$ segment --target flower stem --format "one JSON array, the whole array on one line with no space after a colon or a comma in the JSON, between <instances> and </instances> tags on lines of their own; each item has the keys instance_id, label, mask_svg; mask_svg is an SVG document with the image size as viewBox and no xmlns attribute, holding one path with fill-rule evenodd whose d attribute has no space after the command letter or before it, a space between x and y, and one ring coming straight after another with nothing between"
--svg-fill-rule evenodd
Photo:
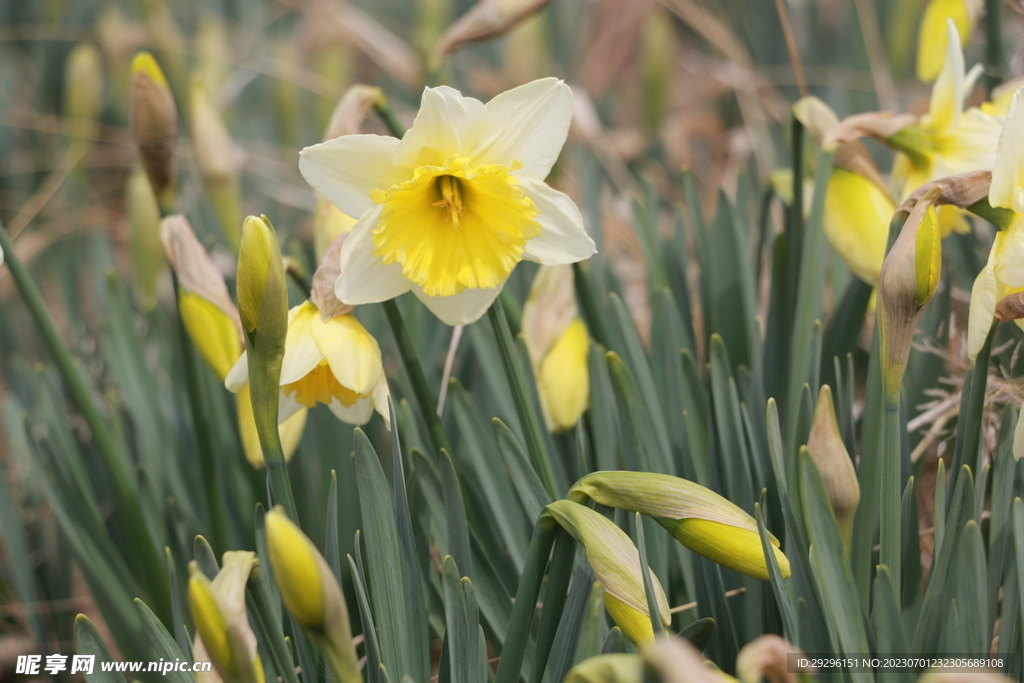
<instances>
[{"instance_id":1,"label":"flower stem","mask_svg":"<svg viewBox=\"0 0 1024 683\"><path fill-rule=\"evenodd\" d=\"M404 136L405 130L398 120L397 117L384 98L382 97L375 102L374 107L378 115L389 131L393 136L400 139Z\"/></svg>"},{"instance_id":2,"label":"flower stem","mask_svg":"<svg viewBox=\"0 0 1024 683\"><path fill-rule=\"evenodd\" d=\"M887 390L883 403L881 447L880 452L880 487L879 516L880 564L888 567L893 577L893 588L897 605L900 605L901 571L901 495L902 491L901 474L901 454L899 392L898 385L894 396Z\"/></svg>"},{"instance_id":3,"label":"flower stem","mask_svg":"<svg viewBox=\"0 0 1024 683\"><path fill-rule=\"evenodd\" d=\"M396 301L392 299L383 302L384 310L396 342L405 371L410 380L421 415L428 427L429 433L435 453L443 448L451 454L452 450L445 428L435 409L434 393L430 389Z\"/></svg>"},{"instance_id":4,"label":"flower stem","mask_svg":"<svg viewBox=\"0 0 1024 683\"><path fill-rule=\"evenodd\" d=\"M128 550L137 560L146 584L152 593L150 597L154 610L169 629L173 629L170 601L170 587L164 564L155 536L149 529L141 506L137 483L132 477L129 459L103 418L87 381L56 327L48 311L42 295L15 251L4 227L0 223L0 248L5 256L5 261L32 317L68 389L73 403L87 423L92 436L92 440L112 479L120 518L129 537Z\"/></svg>"},{"instance_id":5,"label":"flower stem","mask_svg":"<svg viewBox=\"0 0 1024 683\"><path fill-rule=\"evenodd\" d=\"M501 354L506 376L511 388L515 405L527 442L527 447L534 468L550 497L557 500L560 496L556 483L550 457L546 446L534 403L528 391L526 381L500 298L497 298L489 309L488 313Z\"/></svg>"},{"instance_id":6,"label":"flower stem","mask_svg":"<svg viewBox=\"0 0 1024 683\"><path fill-rule=\"evenodd\" d=\"M989 98L991 98L992 90L1003 82L1003 50L1001 36L1001 0L986 0L985 15L986 48L985 55L985 86Z\"/></svg>"}]
</instances>

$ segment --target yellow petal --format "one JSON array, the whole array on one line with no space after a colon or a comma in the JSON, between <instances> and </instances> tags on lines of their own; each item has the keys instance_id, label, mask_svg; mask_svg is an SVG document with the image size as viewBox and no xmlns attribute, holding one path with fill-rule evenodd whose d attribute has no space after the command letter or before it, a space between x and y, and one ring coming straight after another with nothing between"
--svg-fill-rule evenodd
<instances>
[{"instance_id":1,"label":"yellow petal","mask_svg":"<svg viewBox=\"0 0 1024 683\"><path fill-rule=\"evenodd\" d=\"M606 610L627 638L637 646L653 640L654 636L651 618L647 613L641 612L605 591L604 600Z\"/></svg>"},{"instance_id":2,"label":"yellow petal","mask_svg":"<svg viewBox=\"0 0 1024 683\"><path fill-rule=\"evenodd\" d=\"M986 265L976 278L972 288L969 309L968 332L968 349L969 357L972 363L983 346L992 323L997 302L997 285L995 273L995 259L1002 236L1001 231L996 236Z\"/></svg>"},{"instance_id":3,"label":"yellow petal","mask_svg":"<svg viewBox=\"0 0 1024 683\"><path fill-rule=\"evenodd\" d=\"M311 332L311 322L320 317L315 306L308 301L289 310L289 316L280 381L282 386L298 381L310 373L324 358Z\"/></svg>"},{"instance_id":4,"label":"yellow petal","mask_svg":"<svg viewBox=\"0 0 1024 683\"><path fill-rule=\"evenodd\" d=\"M941 237L939 229L939 221L934 206L930 206L918 230L916 238L915 263L918 307L923 307L931 297L937 287L941 271Z\"/></svg>"},{"instance_id":5,"label":"yellow petal","mask_svg":"<svg viewBox=\"0 0 1024 683\"><path fill-rule=\"evenodd\" d=\"M332 318L324 323L318 314L310 319L309 332L329 366L334 376L343 387L361 396L367 396L372 393L383 373L382 359L379 346L376 340L353 315L347 314Z\"/></svg>"},{"instance_id":6,"label":"yellow petal","mask_svg":"<svg viewBox=\"0 0 1024 683\"><path fill-rule=\"evenodd\" d=\"M869 284L876 285L884 259L890 221L896 208L889 194L864 177L843 168L835 167L832 172L827 193L823 228L832 246L857 276Z\"/></svg>"},{"instance_id":7,"label":"yellow petal","mask_svg":"<svg viewBox=\"0 0 1024 683\"><path fill-rule=\"evenodd\" d=\"M548 351L541 364L538 380L538 387L548 426L551 431L564 431L574 426L588 406L590 390L588 365L587 361L589 345L588 331L582 320L577 317Z\"/></svg>"},{"instance_id":8,"label":"yellow petal","mask_svg":"<svg viewBox=\"0 0 1024 683\"><path fill-rule=\"evenodd\" d=\"M229 671L233 669L232 651L227 632L227 622L208 578L199 571L194 571L189 581L189 603L197 632L202 639L208 653L220 669Z\"/></svg>"},{"instance_id":9,"label":"yellow petal","mask_svg":"<svg viewBox=\"0 0 1024 683\"><path fill-rule=\"evenodd\" d=\"M945 47L945 58L933 88L929 107L930 125L936 132L944 132L955 128L962 110L964 94L964 73L963 56L958 31L953 21L945 22L944 28L948 38L942 43ZM933 0L933 5L943 3L952 4L963 0Z\"/></svg>"},{"instance_id":10,"label":"yellow petal","mask_svg":"<svg viewBox=\"0 0 1024 683\"><path fill-rule=\"evenodd\" d=\"M237 325L221 309L197 294L182 291L179 298L179 307L183 323L188 334L200 355L221 381L225 380L226 376L242 353L242 346Z\"/></svg>"},{"instance_id":11,"label":"yellow petal","mask_svg":"<svg viewBox=\"0 0 1024 683\"><path fill-rule=\"evenodd\" d=\"M1013 201L1016 188L1024 187L1024 105L1020 89L1013 94L1010 106L998 138L988 202L994 207L1013 208Z\"/></svg>"},{"instance_id":12,"label":"yellow petal","mask_svg":"<svg viewBox=\"0 0 1024 683\"><path fill-rule=\"evenodd\" d=\"M239 433L245 456L249 463L257 469L266 466L254 419L248 384L237 393L237 412ZM286 461L290 461L296 450L303 435L308 413L307 408L302 408L278 425L282 448Z\"/></svg>"},{"instance_id":13,"label":"yellow petal","mask_svg":"<svg viewBox=\"0 0 1024 683\"><path fill-rule=\"evenodd\" d=\"M724 566L751 577L767 581L769 576L759 535L751 531L709 520L693 518L678 520L657 520L669 530L676 539L695 552ZM790 563L780 549L771 545L783 579L790 577Z\"/></svg>"},{"instance_id":14,"label":"yellow petal","mask_svg":"<svg viewBox=\"0 0 1024 683\"><path fill-rule=\"evenodd\" d=\"M947 53L949 37L947 22L952 20L958 32L957 49L961 49L966 44L971 32L971 17L964 0L931 0L926 8L919 33L917 63L917 76L923 82L930 82L936 79L943 66Z\"/></svg>"}]
</instances>

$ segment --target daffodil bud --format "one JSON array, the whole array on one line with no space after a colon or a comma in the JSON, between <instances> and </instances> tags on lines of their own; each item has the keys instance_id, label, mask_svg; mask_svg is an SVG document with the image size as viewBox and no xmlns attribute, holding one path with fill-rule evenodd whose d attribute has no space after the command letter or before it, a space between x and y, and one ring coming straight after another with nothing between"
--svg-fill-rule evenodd
<instances>
[{"instance_id":1,"label":"daffodil bud","mask_svg":"<svg viewBox=\"0 0 1024 683\"><path fill-rule=\"evenodd\" d=\"M589 498L600 504L652 516L678 540L691 550L740 573L763 580L769 580L768 570L755 520L740 508L711 490L690 481L669 475L642 472L604 471L586 475L568 493L571 500L582 502ZM789 561L779 548L779 541L770 535L774 554L783 578L790 576Z\"/></svg>"},{"instance_id":2,"label":"daffodil bud","mask_svg":"<svg viewBox=\"0 0 1024 683\"><path fill-rule=\"evenodd\" d=\"M610 653L589 657L570 669L563 683L639 683L643 682L644 664L642 656L638 654L616 653Z\"/></svg>"},{"instance_id":3,"label":"daffodil bud","mask_svg":"<svg viewBox=\"0 0 1024 683\"><path fill-rule=\"evenodd\" d=\"M446 55L461 45L470 42L483 40L503 34L525 18L543 7L550 0L479 0L474 6L451 25L438 41L431 58L431 63L436 68Z\"/></svg>"},{"instance_id":4,"label":"daffodil bud","mask_svg":"<svg viewBox=\"0 0 1024 683\"><path fill-rule=\"evenodd\" d=\"M237 296L241 320L245 331L250 335L256 332L264 334L280 331L281 342L286 321L287 305L284 268L275 231L267 216L249 216L243 224L237 272Z\"/></svg>"},{"instance_id":5,"label":"daffodil bud","mask_svg":"<svg viewBox=\"0 0 1024 683\"><path fill-rule=\"evenodd\" d=\"M89 43L81 43L71 51L65 69L65 115L68 119L69 133L82 144L86 144L97 136L98 118L103 106L104 96L104 85L103 62L98 47Z\"/></svg>"},{"instance_id":6,"label":"daffodil bud","mask_svg":"<svg viewBox=\"0 0 1024 683\"><path fill-rule=\"evenodd\" d=\"M807 446L823 481L834 514L845 544L849 547L852 536L854 516L860 497L860 490L856 472L851 459L841 436L836 418L829 385L821 385Z\"/></svg>"},{"instance_id":7,"label":"daffodil bud","mask_svg":"<svg viewBox=\"0 0 1024 683\"><path fill-rule=\"evenodd\" d=\"M361 683L362 678L355 649L353 645L346 602L334 573L311 541L286 515L279 504L267 513L265 518L267 547L270 561L281 596L288 611L309 634L328 660L338 683Z\"/></svg>"},{"instance_id":8,"label":"daffodil bud","mask_svg":"<svg viewBox=\"0 0 1024 683\"><path fill-rule=\"evenodd\" d=\"M813 673L814 669L796 666L796 670L792 670L789 664L789 655L793 654L804 655L803 651L777 635L767 634L755 639L742 648L736 658L736 670L740 680L744 683L760 683L765 680L771 683L798 683L802 680L798 673Z\"/></svg>"},{"instance_id":9,"label":"daffodil bud","mask_svg":"<svg viewBox=\"0 0 1024 683\"><path fill-rule=\"evenodd\" d=\"M191 128L193 152L207 193L231 244L237 246L239 239L238 229L241 222L239 179L241 153L234 143L218 112L211 102L200 77L195 75L192 82L191 101Z\"/></svg>"},{"instance_id":10,"label":"daffodil bud","mask_svg":"<svg viewBox=\"0 0 1024 683\"><path fill-rule=\"evenodd\" d=\"M129 101L129 115L130 127L143 164L162 211L167 214L172 210L176 192L176 165L174 157L178 133L178 116L174 98L163 72L149 52L139 52L132 62Z\"/></svg>"},{"instance_id":11,"label":"daffodil bud","mask_svg":"<svg viewBox=\"0 0 1024 683\"><path fill-rule=\"evenodd\" d=\"M157 297L158 279L164 271L165 261L160 239L160 209L145 172L142 168L136 168L129 176L125 189L125 208L130 234L133 268L142 306L148 309L156 305Z\"/></svg>"},{"instance_id":12,"label":"daffodil bud","mask_svg":"<svg viewBox=\"0 0 1024 683\"><path fill-rule=\"evenodd\" d=\"M248 551L231 551L224 554L221 570L212 582L203 574L194 561L190 563L189 602L196 629L195 649L204 651L225 683L265 683L263 668L257 650L256 638L249 625L245 604L245 589L250 574L258 564L255 553Z\"/></svg>"},{"instance_id":13,"label":"daffodil bud","mask_svg":"<svg viewBox=\"0 0 1024 683\"><path fill-rule=\"evenodd\" d=\"M941 238L938 218L933 202L940 193L939 188L934 188L921 198L908 218L884 262L878 290L878 315L882 353L882 370L886 392L891 397L898 395L918 318L923 307L930 299L937 288L941 267Z\"/></svg>"},{"instance_id":14,"label":"daffodil bud","mask_svg":"<svg viewBox=\"0 0 1024 683\"><path fill-rule=\"evenodd\" d=\"M966 0L929 0L921 22L918 37L917 66L917 75L919 80L926 83L934 81L938 77L943 65L949 39L947 24L951 20L956 27L959 39L958 49L965 47L970 37L974 21L974 13L973 6L980 4Z\"/></svg>"},{"instance_id":15,"label":"daffodil bud","mask_svg":"<svg viewBox=\"0 0 1024 683\"><path fill-rule=\"evenodd\" d=\"M587 356L589 348L589 336L586 326L578 316L571 266L564 265L540 266L523 309L523 334L536 376L540 400L548 430L562 432L574 426L588 406L590 389Z\"/></svg>"},{"instance_id":16,"label":"daffodil bud","mask_svg":"<svg viewBox=\"0 0 1024 683\"><path fill-rule=\"evenodd\" d=\"M544 511L557 521L585 549L589 563L603 589L606 609L623 632L633 643L640 644L653 640L653 629L645 591L639 553L628 536L613 522L596 511L568 500L559 500L547 506ZM667 601L662 586L652 571L651 578L659 610L658 617L666 627L672 623Z\"/></svg>"}]
</instances>

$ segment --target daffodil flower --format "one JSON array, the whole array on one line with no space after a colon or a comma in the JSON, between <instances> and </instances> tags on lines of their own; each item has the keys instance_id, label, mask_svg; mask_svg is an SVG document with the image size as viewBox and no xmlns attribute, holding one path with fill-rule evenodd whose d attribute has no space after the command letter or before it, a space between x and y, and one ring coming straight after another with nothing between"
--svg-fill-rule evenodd
<instances>
[{"instance_id":1,"label":"daffodil flower","mask_svg":"<svg viewBox=\"0 0 1024 683\"><path fill-rule=\"evenodd\" d=\"M560 80L548 77L500 94L485 105L448 87L426 88L414 123L402 139L369 135L347 135L302 150L299 167L306 180L344 213L359 218L341 252L341 273L334 287L338 300L351 305L385 301L411 290L445 324L468 324L480 318L497 296L514 267L524 258L548 265L578 262L593 254L596 246L584 229L581 214L571 198L543 183L567 137L573 104L571 89Z\"/></svg>"},{"instance_id":2,"label":"daffodil flower","mask_svg":"<svg viewBox=\"0 0 1024 683\"><path fill-rule=\"evenodd\" d=\"M981 73L981 65L977 65L965 74L959 31L950 19L947 23L948 38L944 63L933 88L928 111L915 126L908 127L888 138L888 142L901 151L893 165L892 176L900 201L905 200L916 188L939 178L980 170L991 170L995 162L995 144L999 136L1000 119L976 107L964 109L963 104ZM963 230L967 227L960 209L950 206L940 208L939 216L943 234L954 228Z\"/></svg>"},{"instance_id":3,"label":"daffodil flower","mask_svg":"<svg viewBox=\"0 0 1024 683\"><path fill-rule=\"evenodd\" d=\"M971 295L968 330L968 348L970 359L974 360L984 344L994 317L997 305L1007 295L1024 290L1024 103L1020 89L1014 93L998 143L989 194L989 203L994 207L1013 209L1014 215L1008 227L996 233L986 265L976 278ZM1023 327L1021 319L1016 319L1017 324Z\"/></svg>"},{"instance_id":4,"label":"daffodil flower","mask_svg":"<svg viewBox=\"0 0 1024 683\"><path fill-rule=\"evenodd\" d=\"M280 381L281 393L278 420L283 422L300 410L324 403L342 421L357 425L366 424L375 408L388 423L389 413L387 403L388 389L378 343L351 313L334 316L325 321L314 304L308 301L289 310L287 332ZM225 386L233 392L241 391L248 386L248 356L244 352L226 377Z\"/></svg>"}]
</instances>

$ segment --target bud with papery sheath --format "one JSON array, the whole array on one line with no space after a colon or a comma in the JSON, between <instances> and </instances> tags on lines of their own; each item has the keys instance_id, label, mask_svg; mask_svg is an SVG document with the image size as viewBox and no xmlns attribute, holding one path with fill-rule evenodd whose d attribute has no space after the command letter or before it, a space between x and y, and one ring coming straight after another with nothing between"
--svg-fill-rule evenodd
<instances>
[{"instance_id":1,"label":"bud with papery sheath","mask_svg":"<svg viewBox=\"0 0 1024 683\"><path fill-rule=\"evenodd\" d=\"M269 558L282 599L289 612L308 633L329 662L338 683L361 683L362 679L352 638L346 602L334 573L312 542L287 516L281 506L276 506L265 515L265 523L267 546Z\"/></svg>"},{"instance_id":2,"label":"bud with papery sheath","mask_svg":"<svg viewBox=\"0 0 1024 683\"><path fill-rule=\"evenodd\" d=\"M248 551L231 551L224 554L222 568L212 582L202 572L195 561L190 563L189 602L196 629L193 657L198 661L209 659L225 683L265 683L264 672L257 648L256 638L249 625L245 605L246 585L251 572L259 565L254 552Z\"/></svg>"},{"instance_id":3,"label":"bud with papery sheath","mask_svg":"<svg viewBox=\"0 0 1024 683\"><path fill-rule=\"evenodd\" d=\"M163 213L169 213L173 207L176 191L176 166L174 157L178 133L178 116L174 98L163 73L152 55L147 52L140 52L132 61L129 102L129 115L130 127L144 167Z\"/></svg>"},{"instance_id":4,"label":"bud with papery sheath","mask_svg":"<svg viewBox=\"0 0 1024 683\"><path fill-rule=\"evenodd\" d=\"M603 471L584 476L569 493L570 500L582 502L589 498L600 504L652 516L678 540L691 550L740 573L763 580L769 580L768 569L755 520L740 508L711 490L690 481L669 475L643 472ZM774 554L783 578L790 576L789 561L779 548L779 541L770 535Z\"/></svg>"},{"instance_id":5,"label":"bud with papery sheath","mask_svg":"<svg viewBox=\"0 0 1024 683\"><path fill-rule=\"evenodd\" d=\"M844 542L848 548L852 538L854 516L860 499L860 490L856 471L839 431L829 386L822 385L814 415L807 446L820 474Z\"/></svg>"},{"instance_id":6,"label":"bud with papery sheath","mask_svg":"<svg viewBox=\"0 0 1024 683\"><path fill-rule=\"evenodd\" d=\"M636 644L650 641L654 635L644 584L639 554L631 540L615 523L596 511L568 500L560 500L546 506L545 512L558 522L577 542L584 546L589 564L603 589L606 609L625 635ZM659 618L666 627L672 622L663 588L652 571L651 578L659 609Z\"/></svg>"},{"instance_id":7,"label":"bud with papery sheath","mask_svg":"<svg viewBox=\"0 0 1024 683\"><path fill-rule=\"evenodd\" d=\"M920 312L936 291L941 271L941 238L939 222L934 203L942 191L936 186L921 197L905 222L883 265L878 290L877 318L880 326L881 359L884 387L890 398L898 394Z\"/></svg>"}]
</instances>

